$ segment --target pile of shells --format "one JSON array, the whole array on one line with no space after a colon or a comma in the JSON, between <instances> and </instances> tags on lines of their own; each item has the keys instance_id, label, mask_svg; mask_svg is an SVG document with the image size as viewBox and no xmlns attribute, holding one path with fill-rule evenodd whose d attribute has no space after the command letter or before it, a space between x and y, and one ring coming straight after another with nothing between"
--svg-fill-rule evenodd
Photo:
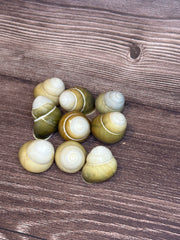
<instances>
[{"instance_id":1,"label":"pile of shells","mask_svg":"<svg viewBox=\"0 0 180 240\"><path fill-rule=\"evenodd\" d=\"M109 144L115 143L121 140L126 130L127 124L126 117L120 112L124 109L125 100L123 94L117 91L111 91L102 93L95 99L91 93L86 88L80 87L74 87L69 89L65 89L65 84L60 78L50 78L39 84L34 88L34 100L32 106L32 116L34 120L34 126L33 135L36 140L30 141L22 145L19 151L19 161L25 170L35 173L39 173L45 171L50 168L54 161L60 170L67 173L74 173L82 169L82 178L89 183L105 181L114 175L117 169L117 162L112 153L107 147L100 145L92 149L88 155L85 149L80 143L87 139L91 133L95 138L104 143ZM55 151L54 147L48 140L58 130L61 137L65 140ZM96 110L99 114L91 120L87 117ZM62 115L62 109L65 113Z\"/></svg>"}]
</instances>

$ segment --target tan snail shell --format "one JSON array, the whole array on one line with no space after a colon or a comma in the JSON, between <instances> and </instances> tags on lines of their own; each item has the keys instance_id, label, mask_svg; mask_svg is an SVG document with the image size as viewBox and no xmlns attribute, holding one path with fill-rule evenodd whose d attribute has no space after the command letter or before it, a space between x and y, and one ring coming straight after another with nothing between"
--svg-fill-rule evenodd
<instances>
[{"instance_id":1,"label":"tan snail shell","mask_svg":"<svg viewBox=\"0 0 180 240\"><path fill-rule=\"evenodd\" d=\"M99 115L92 120L91 130L93 135L99 140L105 143L115 143L122 139L122 138L124 135L127 125L127 121L125 117L122 113L118 112L107 112L109 113L101 114Z\"/></svg>"},{"instance_id":2,"label":"tan snail shell","mask_svg":"<svg viewBox=\"0 0 180 240\"><path fill-rule=\"evenodd\" d=\"M95 108L95 100L91 93L86 89L81 87L75 87L66 90L60 95L59 100L60 106L66 111L77 111L87 114L91 113Z\"/></svg>"},{"instance_id":3,"label":"tan snail shell","mask_svg":"<svg viewBox=\"0 0 180 240\"><path fill-rule=\"evenodd\" d=\"M112 177L115 173L117 169L117 162L115 158L113 157L112 152L106 147L102 146L98 146L94 148L93 148L89 154L87 156L86 163L83 168L82 171L82 177L85 181L90 183L101 182L106 180Z\"/></svg>"},{"instance_id":4,"label":"tan snail shell","mask_svg":"<svg viewBox=\"0 0 180 240\"><path fill-rule=\"evenodd\" d=\"M96 109L99 113L114 112L121 112L123 110L125 102L125 98L124 98L123 94L117 91L108 91L110 92L102 93L98 96L98 97L95 102Z\"/></svg>"},{"instance_id":5,"label":"tan snail shell","mask_svg":"<svg viewBox=\"0 0 180 240\"><path fill-rule=\"evenodd\" d=\"M55 161L57 166L63 171L69 173L74 173L80 170L84 164L85 162L86 155L86 151L83 146L79 143L74 141L67 141L63 143L57 148L55 155Z\"/></svg>"},{"instance_id":6,"label":"tan snail shell","mask_svg":"<svg viewBox=\"0 0 180 240\"><path fill-rule=\"evenodd\" d=\"M54 158L54 149L53 145L49 142L45 140L32 140L34 141L30 141L22 145L19 151L19 158L20 162L24 169L25 169L30 172L37 173L39 173L47 170L52 165Z\"/></svg>"},{"instance_id":7,"label":"tan snail shell","mask_svg":"<svg viewBox=\"0 0 180 240\"><path fill-rule=\"evenodd\" d=\"M63 115L59 122L58 127L59 132L62 137L66 140L71 140L81 142L83 141L89 136L90 132L90 122L86 116L82 113L75 111L74 112L70 112Z\"/></svg>"},{"instance_id":8,"label":"tan snail shell","mask_svg":"<svg viewBox=\"0 0 180 240\"><path fill-rule=\"evenodd\" d=\"M56 106L59 105L59 98L60 94L64 91L65 87L64 82L60 79L55 77L47 79L43 82L39 83L34 89L34 97L36 98L38 96L43 96L47 97L53 101Z\"/></svg>"},{"instance_id":9,"label":"tan snail shell","mask_svg":"<svg viewBox=\"0 0 180 240\"><path fill-rule=\"evenodd\" d=\"M58 123L61 116L61 111L55 105L51 100L44 96L39 96L35 98L32 105L32 115L34 119L34 137L39 139L46 139L50 137L52 133L56 132L58 129Z\"/></svg>"}]
</instances>

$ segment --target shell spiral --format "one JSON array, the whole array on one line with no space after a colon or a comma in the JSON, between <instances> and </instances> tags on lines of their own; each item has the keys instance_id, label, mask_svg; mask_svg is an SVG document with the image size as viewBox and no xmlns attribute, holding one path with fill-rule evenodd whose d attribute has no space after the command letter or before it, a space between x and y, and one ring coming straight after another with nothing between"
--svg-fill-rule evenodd
<instances>
[{"instance_id":1,"label":"shell spiral","mask_svg":"<svg viewBox=\"0 0 180 240\"><path fill-rule=\"evenodd\" d=\"M38 139L48 139L51 135L53 133L57 131L58 129L58 123L61 116L61 111L55 105L51 100L44 96L39 96L35 98L32 105L32 115L34 119L34 137Z\"/></svg>"},{"instance_id":2,"label":"shell spiral","mask_svg":"<svg viewBox=\"0 0 180 240\"><path fill-rule=\"evenodd\" d=\"M92 125L91 130L93 135L99 140L105 143L115 143L121 140L124 135L127 125L127 121L125 117L122 113L118 112L107 112L109 113L101 114L99 115L92 120Z\"/></svg>"},{"instance_id":3,"label":"shell spiral","mask_svg":"<svg viewBox=\"0 0 180 240\"><path fill-rule=\"evenodd\" d=\"M114 175L117 169L117 162L115 158L113 157L112 152L106 147L102 146L98 146L94 148L91 151L87 156L86 163L83 168L82 171L82 178L87 182L91 183L96 182L100 182L104 181L108 179Z\"/></svg>"},{"instance_id":4,"label":"shell spiral","mask_svg":"<svg viewBox=\"0 0 180 240\"><path fill-rule=\"evenodd\" d=\"M94 110L95 106L95 100L91 93L86 89L81 87L76 87L65 90L60 96L59 99L60 106L66 111L77 111L81 112L85 114L89 114L90 113Z\"/></svg>"},{"instance_id":5,"label":"shell spiral","mask_svg":"<svg viewBox=\"0 0 180 240\"><path fill-rule=\"evenodd\" d=\"M52 165L54 158L54 149L53 145L49 142L44 140L33 140L23 144L19 151L19 158L20 162L24 169L25 169L28 171L35 173L39 173L45 171Z\"/></svg>"},{"instance_id":6,"label":"shell spiral","mask_svg":"<svg viewBox=\"0 0 180 240\"><path fill-rule=\"evenodd\" d=\"M86 153L85 149L84 148L80 143L73 141L67 141L63 143L57 148L55 155L55 160L56 164L59 168L61 170L68 173L74 173L80 170L84 164L85 163Z\"/></svg>"},{"instance_id":7,"label":"shell spiral","mask_svg":"<svg viewBox=\"0 0 180 240\"><path fill-rule=\"evenodd\" d=\"M118 91L108 91L110 92L103 93L99 95L95 102L95 104L96 108L99 113L114 112L121 112L123 110L125 102L125 98L124 98L123 94Z\"/></svg>"},{"instance_id":8,"label":"shell spiral","mask_svg":"<svg viewBox=\"0 0 180 240\"><path fill-rule=\"evenodd\" d=\"M36 98L38 96L44 96L52 100L56 106L59 105L59 97L61 93L65 90L65 86L63 81L60 79L55 77L47 79L43 82L39 83L34 89L34 97Z\"/></svg>"},{"instance_id":9,"label":"shell spiral","mask_svg":"<svg viewBox=\"0 0 180 240\"><path fill-rule=\"evenodd\" d=\"M90 122L86 116L82 113L75 111L71 112L70 112L63 115L59 122L58 129L61 136L66 140L71 140L79 142L85 141L84 140L89 136L90 132Z\"/></svg>"}]
</instances>

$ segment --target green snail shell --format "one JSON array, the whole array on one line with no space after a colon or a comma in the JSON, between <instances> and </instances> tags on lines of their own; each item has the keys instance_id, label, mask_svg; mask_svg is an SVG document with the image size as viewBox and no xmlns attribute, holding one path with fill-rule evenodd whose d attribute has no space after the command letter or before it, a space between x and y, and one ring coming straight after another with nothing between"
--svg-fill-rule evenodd
<instances>
[{"instance_id":1,"label":"green snail shell","mask_svg":"<svg viewBox=\"0 0 180 240\"><path fill-rule=\"evenodd\" d=\"M65 87L64 83L61 79L54 77L52 78L50 78L38 84L34 89L34 97L36 98L38 96L44 96L52 100L56 106L59 105L59 98L60 94L64 91Z\"/></svg>"},{"instance_id":2,"label":"green snail shell","mask_svg":"<svg viewBox=\"0 0 180 240\"><path fill-rule=\"evenodd\" d=\"M95 107L95 100L91 93L86 89L81 87L75 87L66 90L60 95L59 100L60 106L66 111L77 111L81 112L85 114L88 114L94 111Z\"/></svg>"},{"instance_id":3,"label":"green snail shell","mask_svg":"<svg viewBox=\"0 0 180 240\"><path fill-rule=\"evenodd\" d=\"M27 142L21 146L20 150L19 151L19 160L24 169L25 169L30 172L37 173L43 172L47 170L52 165L54 158L54 149L53 145L49 142L45 140L34 140Z\"/></svg>"},{"instance_id":4,"label":"green snail shell","mask_svg":"<svg viewBox=\"0 0 180 240\"><path fill-rule=\"evenodd\" d=\"M124 98L123 94L117 91L108 91L110 92L102 93L98 96L98 97L95 102L96 109L99 113L114 112L121 112L123 110L125 102L125 98Z\"/></svg>"},{"instance_id":5,"label":"green snail shell","mask_svg":"<svg viewBox=\"0 0 180 240\"><path fill-rule=\"evenodd\" d=\"M82 171L82 177L86 182L91 183L100 182L105 181L112 177L115 173L117 169L117 162L115 158L113 157L112 152L106 147L102 146L98 146L94 148L93 148L89 154L87 156L86 163L83 168Z\"/></svg>"},{"instance_id":6,"label":"green snail shell","mask_svg":"<svg viewBox=\"0 0 180 240\"><path fill-rule=\"evenodd\" d=\"M122 113L118 112L107 112L109 113L101 114L99 115L92 120L91 130L93 135L99 140L105 143L110 143L108 144L115 143L121 140L124 135L127 125L127 121L125 117Z\"/></svg>"},{"instance_id":7,"label":"green snail shell","mask_svg":"<svg viewBox=\"0 0 180 240\"><path fill-rule=\"evenodd\" d=\"M35 98L32 105L32 115L34 119L34 137L38 139L48 139L51 135L53 133L57 131L58 129L58 123L61 117L61 111L55 105L51 100L44 96L39 96Z\"/></svg>"},{"instance_id":8,"label":"green snail shell","mask_svg":"<svg viewBox=\"0 0 180 240\"><path fill-rule=\"evenodd\" d=\"M67 141L63 143L57 148L55 155L55 162L59 169L67 173L74 173L80 170L84 164L85 162L86 155L86 151L83 146L79 143L74 141Z\"/></svg>"}]
</instances>

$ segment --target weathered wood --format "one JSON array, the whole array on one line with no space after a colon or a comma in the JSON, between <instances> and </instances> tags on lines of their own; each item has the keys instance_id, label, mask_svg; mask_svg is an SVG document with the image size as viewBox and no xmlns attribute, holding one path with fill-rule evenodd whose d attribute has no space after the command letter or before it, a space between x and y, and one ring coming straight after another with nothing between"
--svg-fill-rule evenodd
<instances>
[{"instance_id":1,"label":"weathered wood","mask_svg":"<svg viewBox=\"0 0 180 240\"><path fill-rule=\"evenodd\" d=\"M179 118L180 102L180 1L155 1L85 1L73 1L69 0L59 1L40 0L36 1L8 1L0 0L0 82L1 86L0 103L0 128L1 132L0 145L0 239L74 239L85 239L162 240L178 240L180 236L180 166L179 162L180 150ZM108 146L111 150L118 162L118 171L112 179L100 184L87 184L82 181L80 172L70 175L61 172L54 164L48 171L41 174L32 174L27 172L20 166L18 158L18 150L23 143L33 139L32 132L33 124L31 114L31 106L33 99L33 88L40 82L53 75L63 79L67 88L77 85L87 87L96 98L100 92L117 89L125 95L126 101L124 112L128 122L128 128L122 141ZM101 143L91 136L82 145L89 151L95 146ZM50 140L56 148L63 141L57 132Z\"/></svg>"}]
</instances>

